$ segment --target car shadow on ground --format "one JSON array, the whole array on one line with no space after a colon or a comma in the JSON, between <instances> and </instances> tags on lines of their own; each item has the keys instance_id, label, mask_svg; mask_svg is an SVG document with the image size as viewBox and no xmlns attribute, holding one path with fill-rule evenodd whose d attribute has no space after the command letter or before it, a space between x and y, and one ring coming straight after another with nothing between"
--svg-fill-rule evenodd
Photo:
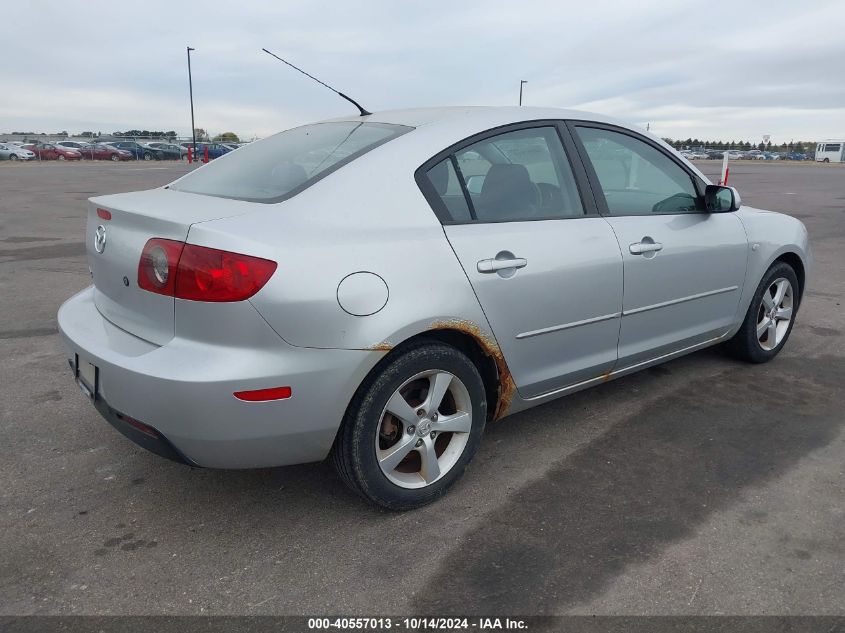
<instances>
[{"instance_id":1,"label":"car shadow on ground","mask_svg":"<svg viewBox=\"0 0 845 633\"><path fill-rule=\"evenodd\" d=\"M420 612L450 613L454 612L548 614L597 594L627 566L655 557L666 545L691 535L698 524L740 499L743 489L780 475L812 451L833 441L845 425L838 401L830 396L845 383L845 368L839 359L780 358L769 366L734 366L726 359L726 370L712 379L672 392L636 411L601 436L550 469L544 477L517 492L456 545L444 565L419 593L426 597L415 605Z\"/></svg>"}]
</instances>

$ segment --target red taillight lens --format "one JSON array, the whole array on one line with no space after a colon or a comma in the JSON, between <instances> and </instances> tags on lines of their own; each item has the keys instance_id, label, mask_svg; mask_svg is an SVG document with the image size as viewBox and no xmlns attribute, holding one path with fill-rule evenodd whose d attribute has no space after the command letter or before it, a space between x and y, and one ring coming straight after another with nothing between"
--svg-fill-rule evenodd
<instances>
[{"instance_id":1,"label":"red taillight lens","mask_svg":"<svg viewBox=\"0 0 845 633\"><path fill-rule=\"evenodd\" d=\"M277 264L270 260L193 245L186 244L179 263L176 285L176 298L198 301L227 302L244 300L252 296L265 285L277 268Z\"/></svg>"},{"instance_id":2,"label":"red taillight lens","mask_svg":"<svg viewBox=\"0 0 845 633\"><path fill-rule=\"evenodd\" d=\"M99 208L98 207L97 212L98 217L104 220L111 220L112 216L111 212L105 209Z\"/></svg>"},{"instance_id":3,"label":"red taillight lens","mask_svg":"<svg viewBox=\"0 0 845 633\"><path fill-rule=\"evenodd\" d=\"M143 289L188 300L212 302L229 302L245 300L252 296L265 285L277 268L276 262L260 258L154 237L144 247L138 269L138 285Z\"/></svg>"},{"instance_id":4,"label":"red taillight lens","mask_svg":"<svg viewBox=\"0 0 845 633\"><path fill-rule=\"evenodd\" d=\"M176 286L177 268L184 246L183 242L158 238L153 238L148 241L143 249L138 268L138 286L145 290L165 295L174 296Z\"/></svg>"}]
</instances>

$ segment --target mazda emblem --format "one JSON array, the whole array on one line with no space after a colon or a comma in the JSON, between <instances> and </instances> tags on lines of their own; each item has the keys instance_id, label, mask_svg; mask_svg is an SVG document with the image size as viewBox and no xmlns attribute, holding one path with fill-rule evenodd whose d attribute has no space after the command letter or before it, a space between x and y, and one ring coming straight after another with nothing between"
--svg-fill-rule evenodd
<instances>
[{"instance_id":1,"label":"mazda emblem","mask_svg":"<svg viewBox=\"0 0 845 633\"><path fill-rule=\"evenodd\" d=\"M106 230L103 225L99 225L95 232L94 240L94 244L95 250L99 253L103 253L106 245Z\"/></svg>"}]
</instances>

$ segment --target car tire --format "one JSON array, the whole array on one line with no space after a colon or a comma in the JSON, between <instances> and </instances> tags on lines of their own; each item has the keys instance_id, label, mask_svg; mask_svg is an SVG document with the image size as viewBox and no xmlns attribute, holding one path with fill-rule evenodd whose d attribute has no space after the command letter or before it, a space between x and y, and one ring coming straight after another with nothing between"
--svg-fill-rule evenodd
<instances>
[{"instance_id":1,"label":"car tire","mask_svg":"<svg viewBox=\"0 0 845 633\"><path fill-rule=\"evenodd\" d=\"M487 403L483 381L476 366L465 354L453 347L436 341L419 341L387 356L358 389L345 415L332 450L331 459L341 479L356 493L377 505L392 510L409 510L436 501L458 480L480 444L487 418ZM440 404L428 402L429 393L435 400L441 393Z\"/></svg>"},{"instance_id":2,"label":"car tire","mask_svg":"<svg viewBox=\"0 0 845 633\"><path fill-rule=\"evenodd\" d=\"M112 154L109 159L115 162L119 162L120 160L120 156L117 154Z\"/></svg>"},{"instance_id":3,"label":"car tire","mask_svg":"<svg viewBox=\"0 0 845 633\"><path fill-rule=\"evenodd\" d=\"M784 346L790 335L801 300L801 290L796 273L792 267L784 262L776 262L767 271L757 288L740 329L726 344L727 351L736 358L751 363L762 363L767 362L776 356Z\"/></svg>"},{"instance_id":4,"label":"car tire","mask_svg":"<svg viewBox=\"0 0 845 633\"><path fill-rule=\"evenodd\" d=\"M66 160L66 157L64 155L60 154L57 157L58 160L62 161Z\"/></svg>"},{"instance_id":5,"label":"car tire","mask_svg":"<svg viewBox=\"0 0 845 633\"><path fill-rule=\"evenodd\" d=\"M829 158L825 158L821 161L824 163L830 163Z\"/></svg>"},{"instance_id":6,"label":"car tire","mask_svg":"<svg viewBox=\"0 0 845 633\"><path fill-rule=\"evenodd\" d=\"M10 154L9 159L11 161L18 161L19 159L19 157L15 154Z\"/></svg>"},{"instance_id":7,"label":"car tire","mask_svg":"<svg viewBox=\"0 0 845 633\"><path fill-rule=\"evenodd\" d=\"M143 156L143 160L147 161L151 161L153 158L152 154L150 153L144 153Z\"/></svg>"}]
</instances>

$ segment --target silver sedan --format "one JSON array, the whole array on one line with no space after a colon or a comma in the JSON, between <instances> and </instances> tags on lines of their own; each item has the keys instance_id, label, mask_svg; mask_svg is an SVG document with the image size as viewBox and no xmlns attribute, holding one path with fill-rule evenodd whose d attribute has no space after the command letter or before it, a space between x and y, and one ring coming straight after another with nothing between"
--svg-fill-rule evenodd
<instances>
[{"instance_id":1,"label":"silver sedan","mask_svg":"<svg viewBox=\"0 0 845 633\"><path fill-rule=\"evenodd\" d=\"M264 467L321 460L330 455L342 479L364 497L387 508L408 509L433 501L453 484L476 452L487 422L711 345L724 344L735 356L754 363L769 361L782 349L794 324L811 261L806 229L796 218L743 206L736 190L711 184L696 168L658 138L603 116L555 109L507 108L446 108L387 112L304 125L243 147L159 189L91 198L86 240L94 285L66 301L58 316L74 378L106 420L138 444L181 463L218 468Z\"/></svg>"},{"instance_id":2,"label":"silver sedan","mask_svg":"<svg viewBox=\"0 0 845 633\"><path fill-rule=\"evenodd\" d=\"M35 153L29 150L24 149L16 144L8 143L0 143L0 160L8 160L12 161L27 160L31 160L35 159Z\"/></svg>"}]
</instances>

